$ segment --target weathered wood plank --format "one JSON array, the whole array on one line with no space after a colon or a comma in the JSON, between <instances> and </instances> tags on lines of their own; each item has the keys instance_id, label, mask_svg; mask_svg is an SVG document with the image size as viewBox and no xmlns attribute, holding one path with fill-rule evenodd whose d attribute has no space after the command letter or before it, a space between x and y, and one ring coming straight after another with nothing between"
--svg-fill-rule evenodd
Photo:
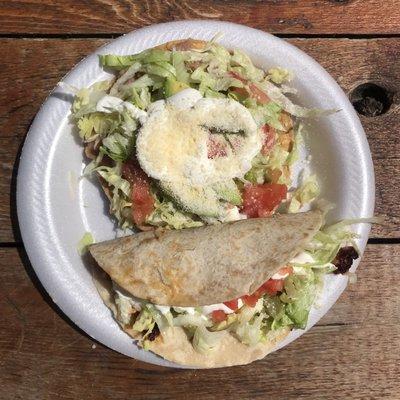
<instances>
[{"instance_id":1,"label":"weathered wood plank","mask_svg":"<svg viewBox=\"0 0 400 400\"><path fill-rule=\"evenodd\" d=\"M189 19L205 19L224 20L244 24L274 33L319 34L378 34L399 33L400 19L400 11L396 0L363 0L317 0L247 1L243 0L235 1L190 0L118 1L114 0L82 2L70 0L61 2L32 0L34 1L2 1L0 8L0 34L80 34L123 33L147 25L174 20Z\"/></svg>"},{"instance_id":2,"label":"weathered wood plank","mask_svg":"<svg viewBox=\"0 0 400 400\"><path fill-rule=\"evenodd\" d=\"M3 399L73 399L77 398L96 399L112 396L115 400L128 398L149 399L229 398L236 399L282 399L337 399L340 389L340 398L357 399L371 398L397 399L400 373L400 354L398 347L400 336L400 312L397 306L400 300L400 291L393 277L397 275L400 262L400 245L369 245L358 273L358 283L350 287L319 325L287 347L248 367L238 367L208 371L172 370L145 364L120 355L93 341L75 329L55 310L55 306L45 301L39 291L40 287L22 250L19 255L16 249L0 249L0 266L2 273L0 288L0 384Z\"/></svg>"},{"instance_id":3,"label":"weathered wood plank","mask_svg":"<svg viewBox=\"0 0 400 400\"><path fill-rule=\"evenodd\" d=\"M338 39L291 39L290 42L303 49L321 63L338 81L346 93L361 83L370 81L380 84L394 93L393 104L387 113L376 117L360 117L367 133L374 160L377 186L376 212L388 216L386 225L373 227L372 237L391 238L400 237L400 206L395 188L400 186L399 162L400 144L398 133L400 129L400 113L398 89L400 85L400 65L397 61L400 54L400 38L390 39L358 40ZM2 160L0 167L0 241L14 241L10 217L15 221L15 204L11 200L11 212L9 198L12 173L18 149L32 119L49 92L68 70L77 62L96 48L105 43L103 39L51 40L16 40L2 39L0 43L0 52L3 56L0 61L0 156Z\"/></svg>"}]
</instances>

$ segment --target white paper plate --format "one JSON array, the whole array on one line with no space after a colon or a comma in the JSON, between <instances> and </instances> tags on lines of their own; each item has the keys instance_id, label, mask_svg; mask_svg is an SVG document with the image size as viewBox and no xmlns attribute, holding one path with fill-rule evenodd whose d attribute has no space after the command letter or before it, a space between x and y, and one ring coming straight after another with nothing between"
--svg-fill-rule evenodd
<instances>
[{"instance_id":1,"label":"white paper plate","mask_svg":"<svg viewBox=\"0 0 400 400\"><path fill-rule=\"evenodd\" d=\"M32 124L23 149L18 176L17 195L18 214L23 240L31 262L40 280L54 301L69 318L92 337L118 352L150 363L168 366L175 365L136 347L131 338L121 331L96 292L90 273L77 252L77 244L85 231L91 231L97 241L114 238L115 227L107 212L107 204L97 185L87 180L78 180L84 165L82 146L72 132L70 121L70 97L57 88L45 102ZM230 23L210 21L183 21L150 26L130 33L101 48L77 65L62 81L78 87L87 86L108 76L99 66L97 54L132 54L174 39L187 38L209 39L219 32L225 34L219 43L229 48L239 48L245 51L258 66L265 68L278 65L292 70L297 75L293 85L299 90L299 101L302 105L330 109L341 109L339 113L314 122L308 145L313 158L313 167L317 172L323 187L323 197L335 203L337 207L331 215L331 219L372 216L374 204L374 175L368 144L360 122L348 99L336 83L323 68L303 52L283 40L254 29ZM308 328L315 324L330 308L345 288L346 278L339 276L330 276L318 308L311 312ZM364 250L369 231L369 225L354 227L361 236L359 247ZM283 347L305 332L297 329L278 347Z\"/></svg>"}]
</instances>

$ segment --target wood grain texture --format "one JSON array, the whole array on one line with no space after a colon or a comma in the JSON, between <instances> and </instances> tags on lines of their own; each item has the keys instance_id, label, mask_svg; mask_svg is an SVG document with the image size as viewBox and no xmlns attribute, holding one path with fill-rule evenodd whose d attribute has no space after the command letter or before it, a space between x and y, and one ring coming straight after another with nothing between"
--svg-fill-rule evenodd
<instances>
[{"instance_id":1,"label":"wood grain texture","mask_svg":"<svg viewBox=\"0 0 400 400\"><path fill-rule=\"evenodd\" d=\"M223 399L324 399L397 399L400 380L400 355L398 348L400 337L400 289L393 277L397 276L400 263L400 245L370 245L359 268L357 284L349 286L338 302L315 328L289 346L248 367L238 367L208 371L176 370L153 366L124 357L95 342L72 326L43 292L32 271L23 250L11 249L0 249L0 266L2 273L0 284L0 395L3 400L19 399L23 400L44 399L59 400L80 398L92 400L110 397L115 400L130 398L139 399Z\"/></svg>"},{"instance_id":2,"label":"wood grain texture","mask_svg":"<svg viewBox=\"0 0 400 400\"><path fill-rule=\"evenodd\" d=\"M12 224L16 227L15 205L14 196L17 153L30 124L41 104L54 86L79 60L107 41L100 39L76 39L72 40L46 39L26 39L22 40L2 39L0 43L0 52L3 56L0 61L0 155L2 162L0 166L0 241L9 242L20 239L17 231L13 234ZM376 213L386 215L385 225L373 227L372 238L400 238L400 205L396 188L400 188L400 142L397 135L400 130L400 109L398 92L400 85L400 65L398 61L400 54L400 38L387 39L353 40L345 39L290 39L289 41L304 50L322 64L340 84L346 93L361 83L371 81L382 85L394 93L393 105L387 113L374 118L360 117L367 134L374 160L377 190L376 203Z\"/></svg>"},{"instance_id":3,"label":"wood grain texture","mask_svg":"<svg viewBox=\"0 0 400 400\"><path fill-rule=\"evenodd\" d=\"M144 1L140 0L131 1L125 0L98 0L79 2L72 0L61 1L47 0L37 0L25 1L0 1L0 34L85 34L124 33L147 25L181 19L205 19L224 20L244 24L274 33L307 34L376 34L399 33L400 21L400 11L397 0L284 0L280 1L272 0L262 1L248 0L148 0Z\"/></svg>"}]
</instances>

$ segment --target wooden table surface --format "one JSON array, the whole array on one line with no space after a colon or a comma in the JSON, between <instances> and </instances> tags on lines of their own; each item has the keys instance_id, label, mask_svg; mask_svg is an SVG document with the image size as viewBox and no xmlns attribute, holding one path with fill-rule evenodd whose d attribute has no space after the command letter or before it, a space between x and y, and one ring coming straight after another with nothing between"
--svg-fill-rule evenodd
<instances>
[{"instance_id":1,"label":"wooden table surface","mask_svg":"<svg viewBox=\"0 0 400 400\"><path fill-rule=\"evenodd\" d=\"M400 263L400 118L399 94L400 82L400 9L398 0L320 0L244 1L178 0L136 1L98 0L90 1L14 0L0 2L0 303L0 399L169 399L218 398L249 399L400 399L400 287L397 280ZM287 347L250 366L198 371L167 369L153 366L124 357L95 342L73 325L51 301L33 272L21 241L15 207L15 183L21 146L32 119L49 92L68 70L86 55L118 35L151 24L173 20L204 18L237 22L276 34L310 54L327 69L349 95L362 84L367 84L362 92L361 120L367 134L374 161L376 180L376 214L385 215L385 224L373 228L367 249L358 271L358 282L349 287L334 307L311 331Z\"/></svg>"}]
</instances>

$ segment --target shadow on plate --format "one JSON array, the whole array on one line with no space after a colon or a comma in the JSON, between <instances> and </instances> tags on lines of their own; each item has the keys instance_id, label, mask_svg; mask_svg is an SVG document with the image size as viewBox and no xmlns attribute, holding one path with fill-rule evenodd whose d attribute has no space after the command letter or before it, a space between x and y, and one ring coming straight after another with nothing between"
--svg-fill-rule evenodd
<instances>
[{"instance_id":1,"label":"shadow on plate","mask_svg":"<svg viewBox=\"0 0 400 400\"><path fill-rule=\"evenodd\" d=\"M14 162L12 173L10 188L10 213L13 235L16 243L16 247L20 258L26 272L33 285L38 291L43 299L63 320L80 333L92 341L104 347L105 346L88 335L70 320L53 301L42 285L40 281L36 275L23 245L18 221L16 201L16 191L17 177L20 158L25 138L20 145ZM84 263L88 267L89 261Z\"/></svg>"}]
</instances>

